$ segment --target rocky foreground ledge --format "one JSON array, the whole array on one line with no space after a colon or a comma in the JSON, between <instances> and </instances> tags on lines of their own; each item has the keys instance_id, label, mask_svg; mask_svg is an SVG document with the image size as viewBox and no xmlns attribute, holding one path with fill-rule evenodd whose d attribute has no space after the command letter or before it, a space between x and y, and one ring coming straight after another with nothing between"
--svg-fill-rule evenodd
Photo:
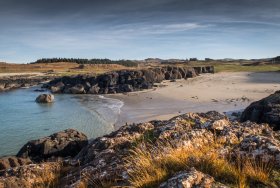
<instances>
[{"instance_id":1,"label":"rocky foreground ledge","mask_svg":"<svg viewBox=\"0 0 280 188\"><path fill-rule=\"evenodd\" d=\"M279 91L272 95L251 105L243 113L241 117L242 121L228 119L225 115L212 111L205 113L187 113L165 121L152 121L144 123L127 125L112 133L88 142L86 135L75 130L69 129L41 139L31 141L24 145L17 155L0 158L0 187L67 187L71 188L90 187L149 187L172 188L196 188L259 187L280 187L280 132L275 129L275 125L280 123L274 121L272 125L261 122L264 118L257 123L246 121L245 117L251 118L248 114L253 110L247 110L257 106L259 109L265 109L268 114L274 113L274 119L279 119L280 115L276 113L279 108L276 98L280 99ZM274 106L269 110L267 106ZM260 104L264 107L259 108Z\"/></svg>"},{"instance_id":2,"label":"rocky foreground ledge","mask_svg":"<svg viewBox=\"0 0 280 188\"><path fill-rule=\"evenodd\" d=\"M48 83L43 86L44 87L50 89L52 93L82 94L109 94L129 92L142 90L147 89L151 89L155 83L159 83L165 80L171 80L193 78L200 74L205 73L214 73L214 66L206 66L204 67L171 67L153 68L141 70L125 70L112 72L100 75L95 77L86 75L78 76L71 77L67 76L60 78L55 79Z\"/></svg>"}]
</instances>

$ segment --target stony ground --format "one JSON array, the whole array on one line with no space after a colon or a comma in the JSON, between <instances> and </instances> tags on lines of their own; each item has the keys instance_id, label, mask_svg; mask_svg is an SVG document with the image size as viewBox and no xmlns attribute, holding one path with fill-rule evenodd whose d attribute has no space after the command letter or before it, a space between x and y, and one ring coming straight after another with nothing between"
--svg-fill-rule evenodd
<instances>
[{"instance_id":1,"label":"stony ground","mask_svg":"<svg viewBox=\"0 0 280 188\"><path fill-rule=\"evenodd\" d=\"M164 188L203 187L280 187L280 132L272 129L270 125L265 123L256 123L248 121L240 122L236 120L230 120L224 115L214 111L204 113L189 113L178 116L165 121L153 121L137 124L126 125L108 135L92 140L81 149L78 143L87 142L84 135L73 130L64 131L36 141L31 141L24 146L25 155L0 159L0 164L5 164L2 168L0 180L0 187L110 187L116 186L123 187L160 187ZM82 149L75 157L65 157L65 151L70 156L72 152ZM40 160L34 160L37 156L45 156ZM55 152L55 158L50 154Z\"/></svg>"}]
</instances>

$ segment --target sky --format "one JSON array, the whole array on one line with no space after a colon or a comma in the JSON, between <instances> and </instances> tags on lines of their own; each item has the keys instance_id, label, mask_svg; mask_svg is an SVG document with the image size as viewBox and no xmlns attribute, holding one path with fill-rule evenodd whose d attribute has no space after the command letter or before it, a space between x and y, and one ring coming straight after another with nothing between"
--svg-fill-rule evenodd
<instances>
[{"instance_id":1,"label":"sky","mask_svg":"<svg viewBox=\"0 0 280 188\"><path fill-rule=\"evenodd\" d=\"M182 59L196 57L200 59L209 58L265 58L280 55L280 0L275 0L0 0L0 61L16 63L28 63L40 58L64 57L71 58L99 58L122 59L168 58L178 58Z\"/></svg>"}]
</instances>

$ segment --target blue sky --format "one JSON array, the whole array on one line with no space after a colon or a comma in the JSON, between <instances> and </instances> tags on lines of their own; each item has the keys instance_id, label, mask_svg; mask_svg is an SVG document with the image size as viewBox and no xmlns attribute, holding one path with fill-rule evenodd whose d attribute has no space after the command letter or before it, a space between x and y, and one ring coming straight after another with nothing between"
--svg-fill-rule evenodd
<instances>
[{"instance_id":1,"label":"blue sky","mask_svg":"<svg viewBox=\"0 0 280 188\"><path fill-rule=\"evenodd\" d=\"M121 59L143 59L151 57L168 58L184 58L197 57L202 59L206 57L215 58L265 58L280 55L280 0L151 0L82 0L78 1L66 0L0 0L0 61L19 63L25 63L34 61L39 58L48 57L100 58Z\"/></svg>"}]
</instances>

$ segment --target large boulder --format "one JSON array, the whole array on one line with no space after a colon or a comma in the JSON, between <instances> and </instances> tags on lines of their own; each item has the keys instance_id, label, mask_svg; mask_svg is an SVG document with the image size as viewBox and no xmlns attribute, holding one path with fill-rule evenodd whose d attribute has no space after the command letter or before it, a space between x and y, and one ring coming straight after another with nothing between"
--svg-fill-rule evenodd
<instances>
[{"instance_id":1,"label":"large boulder","mask_svg":"<svg viewBox=\"0 0 280 188\"><path fill-rule=\"evenodd\" d=\"M88 93L91 94L98 94L100 89L100 88L97 84L93 86L89 89Z\"/></svg>"},{"instance_id":2,"label":"large boulder","mask_svg":"<svg viewBox=\"0 0 280 188\"><path fill-rule=\"evenodd\" d=\"M5 89L5 84L4 83L0 83L0 91Z\"/></svg>"},{"instance_id":3,"label":"large boulder","mask_svg":"<svg viewBox=\"0 0 280 188\"><path fill-rule=\"evenodd\" d=\"M43 94L39 95L36 99L36 102L39 103L50 103L54 102L54 96L51 94Z\"/></svg>"},{"instance_id":4,"label":"large boulder","mask_svg":"<svg viewBox=\"0 0 280 188\"><path fill-rule=\"evenodd\" d=\"M120 85L119 90L121 92L133 92L134 91L132 86L128 84L122 84L124 85Z\"/></svg>"},{"instance_id":5,"label":"large boulder","mask_svg":"<svg viewBox=\"0 0 280 188\"><path fill-rule=\"evenodd\" d=\"M267 123L271 126L275 128L276 130L280 130L280 91L278 91L273 94L265 98L258 101L254 102L247 107L244 111L241 116L241 121L243 122L248 120L259 123Z\"/></svg>"},{"instance_id":6,"label":"large boulder","mask_svg":"<svg viewBox=\"0 0 280 188\"><path fill-rule=\"evenodd\" d=\"M63 82L59 82L53 86L50 87L51 92L54 93L61 93L63 90L65 86Z\"/></svg>"},{"instance_id":7,"label":"large boulder","mask_svg":"<svg viewBox=\"0 0 280 188\"><path fill-rule=\"evenodd\" d=\"M8 157L4 157L0 158L0 171L12 168L17 167L24 165L30 164L33 162L28 158L20 158L13 156L6 156Z\"/></svg>"},{"instance_id":8,"label":"large boulder","mask_svg":"<svg viewBox=\"0 0 280 188\"><path fill-rule=\"evenodd\" d=\"M85 94L86 92L84 86L80 84L78 84L74 86L69 89L72 94Z\"/></svg>"},{"instance_id":9,"label":"large boulder","mask_svg":"<svg viewBox=\"0 0 280 188\"><path fill-rule=\"evenodd\" d=\"M82 133L72 129L68 129L64 131L63 131L50 135L50 136L39 139L30 141L21 148L17 155L17 157L21 157L25 158L29 157L34 160L36 161L40 161L51 157L66 157L70 156L73 157L80 152L81 149L88 144L88 140L86 135Z\"/></svg>"}]
</instances>

